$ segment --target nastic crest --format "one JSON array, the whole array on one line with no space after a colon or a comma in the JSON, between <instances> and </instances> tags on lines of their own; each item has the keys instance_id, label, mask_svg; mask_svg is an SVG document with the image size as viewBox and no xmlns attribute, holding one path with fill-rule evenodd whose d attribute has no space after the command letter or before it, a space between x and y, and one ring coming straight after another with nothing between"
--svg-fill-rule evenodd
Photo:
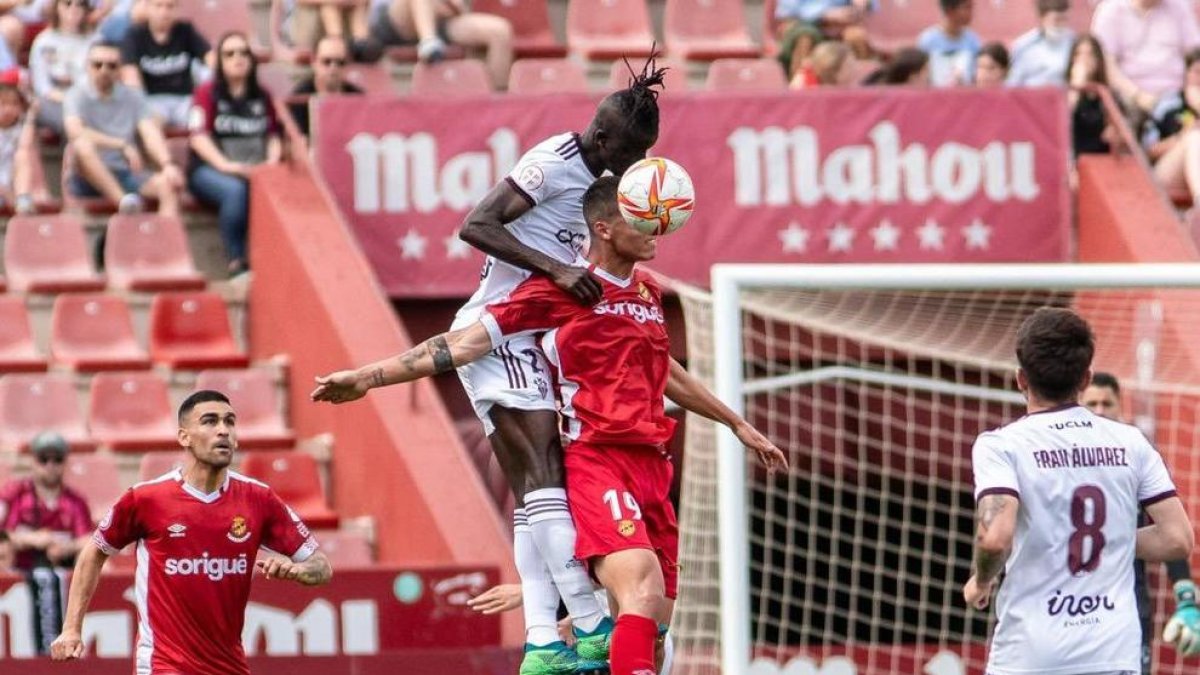
<instances>
[{"instance_id":1,"label":"nastic crest","mask_svg":"<svg viewBox=\"0 0 1200 675\"><path fill-rule=\"evenodd\" d=\"M229 530L227 536L230 540L239 543L246 541L250 536L250 532L245 518L241 516L234 516Z\"/></svg>"}]
</instances>

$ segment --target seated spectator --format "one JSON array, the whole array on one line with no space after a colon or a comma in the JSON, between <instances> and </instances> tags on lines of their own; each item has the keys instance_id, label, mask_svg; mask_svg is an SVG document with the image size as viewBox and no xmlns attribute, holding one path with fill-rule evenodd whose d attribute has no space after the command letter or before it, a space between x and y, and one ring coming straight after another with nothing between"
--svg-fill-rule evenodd
<instances>
[{"instance_id":1,"label":"seated spectator","mask_svg":"<svg viewBox=\"0 0 1200 675\"><path fill-rule=\"evenodd\" d=\"M973 15L973 0L939 0L943 18L941 22L922 31L917 40L917 46L929 56L930 81L933 86L944 87L971 84L975 73L975 60L981 48L981 41L978 35L969 28Z\"/></svg>"},{"instance_id":2,"label":"seated spectator","mask_svg":"<svg viewBox=\"0 0 1200 675\"><path fill-rule=\"evenodd\" d=\"M173 163L160 127L153 116L142 93L119 82L117 72L120 65L120 50L112 43L96 42L88 50L88 78L71 88L64 101L65 129L74 154L75 172L68 177L68 189L77 197L104 197L117 204L122 213L142 211L144 197L158 199L160 213L173 216L178 214L178 192L183 186L183 175ZM137 143L139 139L160 170L152 175L145 172L143 159Z\"/></svg>"},{"instance_id":3,"label":"seated spectator","mask_svg":"<svg viewBox=\"0 0 1200 675\"><path fill-rule=\"evenodd\" d=\"M434 62L442 58L447 42L470 48L482 48L486 50L486 64L495 89L500 90L506 88L513 55L513 29L506 19L494 15L467 11L462 0L373 0L374 4L371 15L371 31L383 45L416 44L419 58L426 62Z\"/></svg>"},{"instance_id":4,"label":"seated spectator","mask_svg":"<svg viewBox=\"0 0 1200 675\"><path fill-rule=\"evenodd\" d=\"M99 21L97 30L101 38L105 41L117 44L122 44L129 30L134 24L141 23L147 20L144 0L110 0L105 16Z\"/></svg>"},{"instance_id":5,"label":"seated spectator","mask_svg":"<svg viewBox=\"0 0 1200 675\"><path fill-rule=\"evenodd\" d=\"M1011 54L1011 66L1007 83L1011 86L1036 86L1059 85L1066 81L1066 65L1075 35L1068 25L1069 0L1037 0L1037 9L1039 16L1038 26L1018 37L1013 43Z\"/></svg>"},{"instance_id":6,"label":"seated spectator","mask_svg":"<svg viewBox=\"0 0 1200 675\"><path fill-rule=\"evenodd\" d=\"M218 208L218 222L229 259L229 270L232 276L248 269L246 245L249 207L249 176L255 165L281 161L282 147L273 101L268 92L259 85L256 75L256 63L246 36L238 31L224 35L218 44L214 78L196 89L190 125L190 155L188 184L191 191L200 201Z\"/></svg>"},{"instance_id":7,"label":"seated spectator","mask_svg":"<svg viewBox=\"0 0 1200 675\"><path fill-rule=\"evenodd\" d=\"M33 439L31 450L35 461L32 477L15 480L0 489L0 528L7 531L17 551L16 567L24 572L40 567L70 568L78 551L90 539L93 523L87 502L80 494L63 483L64 468L68 453L68 445L61 435L53 432L44 432Z\"/></svg>"},{"instance_id":8,"label":"seated spectator","mask_svg":"<svg viewBox=\"0 0 1200 675\"><path fill-rule=\"evenodd\" d=\"M347 50L344 41L339 38L324 37L318 42L312 63L313 76L298 83L292 93L294 97L307 96L310 100L319 94L362 94L364 90L344 80L347 62ZM297 101L289 105L290 112L300 131L306 138L310 135L309 100L302 102Z\"/></svg>"},{"instance_id":9,"label":"seated spectator","mask_svg":"<svg viewBox=\"0 0 1200 675\"><path fill-rule=\"evenodd\" d=\"M1187 190L1195 200L1200 194L1200 132L1194 124L1200 112L1200 49L1194 49L1185 56L1186 69L1182 89L1162 96L1146 126L1142 141L1149 157L1153 164L1156 177L1169 192L1180 192Z\"/></svg>"},{"instance_id":10,"label":"seated spectator","mask_svg":"<svg viewBox=\"0 0 1200 675\"><path fill-rule=\"evenodd\" d=\"M147 23L135 25L129 30L121 49L123 81L129 86L142 89L153 113L169 127L185 128L194 85L193 70L197 64L203 64L211 49L208 42L189 21L178 19L178 0L146 0Z\"/></svg>"},{"instance_id":11,"label":"seated spectator","mask_svg":"<svg viewBox=\"0 0 1200 675\"><path fill-rule=\"evenodd\" d=\"M1085 34L1077 38L1070 51L1067 68L1069 89L1068 100L1072 116L1072 141L1074 154L1105 153L1110 151L1110 140L1114 138L1116 132L1109 122L1102 101L1091 87L1108 85L1106 60L1101 45L1093 35Z\"/></svg>"},{"instance_id":12,"label":"seated spectator","mask_svg":"<svg viewBox=\"0 0 1200 675\"><path fill-rule=\"evenodd\" d=\"M382 45L372 33L369 20L372 0L348 0L332 1L320 4L300 3L295 0L272 0L272 14L278 17L281 31L286 42L296 49L312 51L322 37L340 38L348 44L351 57L355 62L377 62L382 56Z\"/></svg>"},{"instance_id":13,"label":"seated spectator","mask_svg":"<svg viewBox=\"0 0 1200 675\"><path fill-rule=\"evenodd\" d=\"M1177 89L1184 76L1184 54L1200 44L1200 29L1190 0L1102 0L1092 16L1092 32L1103 46L1107 56L1108 76L1114 90L1128 103L1147 114L1153 111L1160 97Z\"/></svg>"},{"instance_id":14,"label":"seated spectator","mask_svg":"<svg viewBox=\"0 0 1200 675\"><path fill-rule=\"evenodd\" d=\"M867 14L874 6L874 0L779 0L775 8L780 49L779 57L788 73L792 73L791 63L800 64L806 59L817 44L827 39L841 40L850 45L857 58L866 59L872 56L867 35L862 23Z\"/></svg>"},{"instance_id":15,"label":"seated spectator","mask_svg":"<svg viewBox=\"0 0 1200 675\"><path fill-rule=\"evenodd\" d=\"M0 0L0 39L2 39L5 52L13 57L19 56L38 29L46 24L49 16L50 0ZM104 5L103 0L91 3L101 9ZM0 69L7 69L12 64L3 66Z\"/></svg>"},{"instance_id":16,"label":"seated spectator","mask_svg":"<svg viewBox=\"0 0 1200 675\"><path fill-rule=\"evenodd\" d=\"M64 134L62 104L66 94L74 84L85 80L87 51L94 35L88 28L88 0L55 0L49 19L49 26L34 39L29 56L29 67L33 92L38 102L37 123L60 135Z\"/></svg>"},{"instance_id":17,"label":"seated spectator","mask_svg":"<svg viewBox=\"0 0 1200 675\"><path fill-rule=\"evenodd\" d=\"M7 532L0 528L0 575L15 575L21 572L16 566L16 550L11 538Z\"/></svg>"},{"instance_id":18,"label":"seated spectator","mask_svg":"<svg viewBox=\"0 0 1200 675\"><path fill-rule=\"evenodd\" d=\"M789 84L792 89L803 89L821 86L841 86L850 84L852 61L851 49L845 43L834 41L826 41L817 45L808 59L792 77Z\"/></svg>"},{"instance_id":19,"label":"seated spectator","mask_svg":"<svg viewBox=\"0 0 1200 675\"><path fill-rule=\"evenodd\" d=\"M17 213L33 213L35 209L32 192L34 163L33 153L38 152L35 127L31 116L26 114L28 107L25 97L18 85L19 73L10 70L8 75L0 77L0 205L12 205Z\"/></svg>"},{"instance_id":20,"label":"seated spectator","mask_svg":"<svg viewBox=\"0 0 1200 675\"><path fill-rule=\"evenodd\" d=\"M929 56L922 50L914 47L908 47L898 50L891 60L873 72L862 83L866 85L887 85L928 86L930 82Z\"/></svg>"},{"instance_id":21,"label":"seated spectator","mask_svg":"<svg viewBox=\"0 0 1200 675\"><path fill-rule=\"evenodd\" d=\"M1001 42L991 42L983 45L976 61L975 86L983 88L999 87L1004 85L1006 81L1010 64L1008 51Z\"/></svg>"}]
</instances>

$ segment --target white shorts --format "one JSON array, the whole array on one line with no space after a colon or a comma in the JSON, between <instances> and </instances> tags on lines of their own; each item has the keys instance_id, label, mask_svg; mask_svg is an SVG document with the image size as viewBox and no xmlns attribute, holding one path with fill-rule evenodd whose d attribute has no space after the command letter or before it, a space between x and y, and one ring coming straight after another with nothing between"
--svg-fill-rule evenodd
<instances>
[{"instance_id":1,"label":"white shorts","mask_svg":"<svg viewBox=\"0 0 1200 675\"><path fill-rule=\"evenodd\" d=\"M556 400L552 385L550 366L533 336L520 336L512 339L477 361L458 368L457 372L488 437L495 431L488 414L493 405L520 410L556 410Z\"/></svg>"}]
</instances>

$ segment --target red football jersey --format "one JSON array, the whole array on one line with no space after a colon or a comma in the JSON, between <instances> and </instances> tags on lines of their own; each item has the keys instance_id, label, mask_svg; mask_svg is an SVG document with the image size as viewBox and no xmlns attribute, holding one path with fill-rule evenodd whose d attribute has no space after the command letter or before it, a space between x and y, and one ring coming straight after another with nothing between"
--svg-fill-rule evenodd
<instances>
[{"instance_id":1,"label":"red football jersey","mask_svg":"<svg viewBox=\"0 0 1200 675\"><path fill-rule=\"evenodd\" d=\"M661 299L661 290L650 276L636 269L630 279L620 279L593 266L589 270L600 280L604 291L602 300L596 306L583 306L558 288L547 277L535 276L519 285L506 300L490 305L480 319L490 334L493 345L500 345L510 336L525 333L545 333L541 346L551 364L556 368L566 437L591 443L650 446L664 445L674 432L675 422L664 414L664 396L669 370L669 345Z\"/></svg>"},{"instance_id":2,"label":"red football jersey","mask_svg":"<svg viewBox=\"0 0 1200 675\"><path fill-rule=\"evenodd\" d=\"M231 471L218 491L207 495L187 484L178 469L161 477L129 488L103 519L93 535L95 544L111 556L130 543L138 543L135 587L139 626L136 654L137 674L244 675L249 673L241 636L257 551L261 547L289 556L298 563L313 555L318 546L305 525L267 485Z\"/></svg>"}]
</instances>

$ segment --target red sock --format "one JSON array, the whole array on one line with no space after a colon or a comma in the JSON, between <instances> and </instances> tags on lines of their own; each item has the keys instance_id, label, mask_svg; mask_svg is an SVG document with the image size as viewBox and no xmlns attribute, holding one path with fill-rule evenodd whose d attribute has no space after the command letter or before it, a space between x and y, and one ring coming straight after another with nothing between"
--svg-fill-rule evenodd
<instances>
[{"instance_id":1,"label":"red sock","mask_svg":"<svg viewBox=\"0 0 1200 675\"><path fill-rule=\"evenodd\" d=\"M657 675L655 667L654 651L658 628L657 623L651 619L642 616L622 613L617 619L611 641L610 655L611 675Z\"/></svg>"}]
</instances>

